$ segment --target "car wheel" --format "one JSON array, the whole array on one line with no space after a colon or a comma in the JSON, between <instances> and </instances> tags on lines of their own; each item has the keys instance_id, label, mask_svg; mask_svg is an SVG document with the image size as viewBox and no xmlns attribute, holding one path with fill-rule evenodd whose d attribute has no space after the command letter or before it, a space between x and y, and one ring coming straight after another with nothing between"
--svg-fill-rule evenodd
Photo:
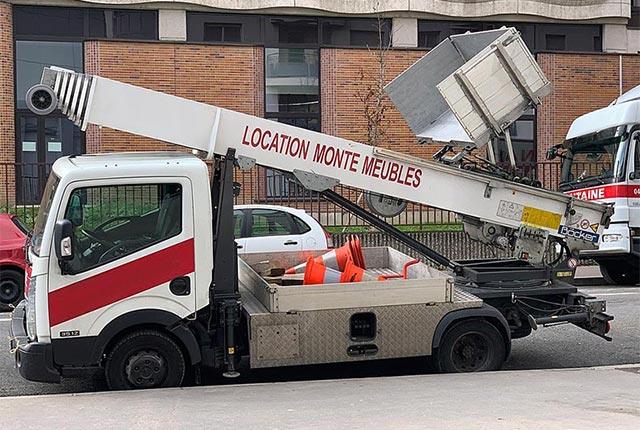
<instances>
[{"instance_id":1,"label":"car wheel","mask_svg":"<svg viewBox=\"0 0 640 430\"><path fill-rule=\"evenodd\" d=\"M501 368L504 362L506 350L503 337L496 327L487 321L480 319L465 320L454 325L445 332L442 342L436 353L435 366L439 372L448 373L458 373L497 370Z\"/></svg>"},{"instance_id":2,"label":"car wheel","mask_svg":"<svg viewBox=\"0 0 640 430\"><path fill-rule=\"evenodd\" d=\"M24 274L14 269L0 269L0 304L9 305L16 305L24 296Z\"/></svg>"},{"instance_id":3,"label":"car wheel","mask_svg":"<svg viewBox=\"0 0 640 430\"><path fill-rule=\"evenodd\" d=\"M165 387L177 387L181 385L185 376L186 366L184 356L178 344L165 334L154 330L141 330L129 334L118 341L108 354L105 364L105 376L110 389L117 390Z\"/></svg>"}]
</instances>

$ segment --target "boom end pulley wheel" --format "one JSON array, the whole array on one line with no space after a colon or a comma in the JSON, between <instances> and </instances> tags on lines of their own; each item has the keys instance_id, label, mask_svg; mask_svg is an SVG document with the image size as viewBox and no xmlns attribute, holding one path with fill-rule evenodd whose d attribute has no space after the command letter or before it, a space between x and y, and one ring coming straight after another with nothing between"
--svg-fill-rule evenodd
<instances>
[{"instance_id":1,"label":"boom end pulley wheel","mask_svg":"<svg viewBox=\"0 0 640 430\"><path fill-rule=\"evenodd\" d=\"M25 100L29 110L35 114L42 116L52 113L56 108L58 104L58 99L55 93L48 85L37 84L28 89Z\"/></svg>"}]
</instances>

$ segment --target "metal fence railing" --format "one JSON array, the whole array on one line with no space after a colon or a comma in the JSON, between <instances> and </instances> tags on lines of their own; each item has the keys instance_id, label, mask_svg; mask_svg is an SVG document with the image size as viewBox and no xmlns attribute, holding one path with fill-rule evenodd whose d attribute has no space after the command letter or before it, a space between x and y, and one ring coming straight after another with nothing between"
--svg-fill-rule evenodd
<instances>
[{"instance_id":1,"label":"metal fence railing","mask_svg":"<svg viewBox=\"0 0 640 430\"><path fill-rule=\"evenodd\" d=\"M331 232L368 232L366 224L342 208L321 198L318 194L304 189L289 175L259 166L246 171L237 169L234 180L241 184L240 192L235 201L236 204L266 204L281 205L303 209L317 220ZM52 164L40 163L0 163L0 212L18 212L29 225L37 213L40 197ZM386 221L397 226L407 226L409 231L434 230L450 230L459 223L455 213L419 204L410 203L402 214ZM538 162L518 165L521 174L540 181L545 188L556 189L559 181L560 165L556 162ZM334 190L357 204L365 205L362 191L339 185ZM455 232L449 232L453 238Z\"/></svg>"}]
</instances>

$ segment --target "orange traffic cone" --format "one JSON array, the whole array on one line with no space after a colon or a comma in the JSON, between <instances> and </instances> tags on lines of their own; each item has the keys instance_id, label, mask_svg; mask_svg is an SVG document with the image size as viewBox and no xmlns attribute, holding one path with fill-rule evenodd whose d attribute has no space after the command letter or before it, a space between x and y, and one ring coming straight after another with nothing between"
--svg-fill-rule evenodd
<instances>
[{"instance_id":1,"label":"orange traffic cone","mask_svg":"<svg viewBox=\"0 0 640 430\"><path fill-rule=\"evenodd\" d=\"M307 261L305 273L303 281L303 285L324 284L337 283L341 282L342 273L341 272L327 267L322 264L317 262L310 257Z\"/></svg>"},{"instance_id":2,"label":"orange traffic cone","mask_svg":"<svg viewBox=\"0 0 640 430\"><path fill-rule=\"evenodd\" d=\"M363 275L365 270L359 267L354 264L353 260L349 259L346 264L345 269L340 279L340 282L358 282L362 281Z\"/></svg>"},{"instance_id":3,"label":"orange traffic cone","mask_svg":"<svg viewBox=\"0 0 640 430\"><path fill-rule=\"evenodd\" d=\"M352 250L349 241L341 247L333 250L314 259L315 262L322 264L327 267L336 270L343 271L346 265L347 260L351 258L353 260ZM302 273L305 269L307 263L302 263L286 270L284 274Z\"/></svg>"},{"instance_id":4,"label":"orange traffic cone","mask_svg":"<svg viewBox=\"0 0 640 430\"><path fill-rule=\"evenodd\" d=\"M351 254L353 258L353 262L356 266L366 270L366 267L359 237L358 236L354 236L347 240L351 250Z\"/></svg>"}]
</instances>

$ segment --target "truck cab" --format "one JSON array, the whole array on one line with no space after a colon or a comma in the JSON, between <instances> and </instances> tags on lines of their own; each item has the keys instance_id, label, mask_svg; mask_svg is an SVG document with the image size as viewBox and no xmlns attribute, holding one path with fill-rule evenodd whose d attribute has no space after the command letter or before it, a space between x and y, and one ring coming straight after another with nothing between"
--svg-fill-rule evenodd
<instances>
[{"instance_id":1,"label":"truck cab","mask_svg":"<svg viewBox=\"0 0 640 430\"><path fill-rule=\"evenodd\" d=\"M126 321L141 318L151 324L182 320L208 303L208 287L211 281L212 257L211 248L212 232L210 195L195 190L208 190L208 172L205 163L191 155L179 153L129 153L61 158L53 166L28 248L31 269L26 282L26 301L21 304L16 313L26 312L24 334L18 326L13 333L28 337L27 355L34 354L51 363L39 363L25 359L21 372L47 372L54 368L79 367L97 363L107 338L100 339L109 329L127 325ZM59 379L60 373L53 372L35 379Z\"/></svg>"},{"instance_id":2,"label":"truck cab","mask_svg":"<svg viewBox=\"0 0 640 430\"><path fill-rule=\"evenodd\" d=\"M610 203L614 203L614 213L609 227L603 232L599 248L595 250L584 250L579 254L586 258L591 258L598 262L604 277L612 284L634 284L640 281L640 99L640 85L622 96L609 106L577 118L570 127L566 140L561 146L567 151L562 154L563 161L559 189L580 199ZM575 222L579 224L584 222L577 216ZM579 225L585 228L591 227Z\"/></svg>"}]
</instances>

